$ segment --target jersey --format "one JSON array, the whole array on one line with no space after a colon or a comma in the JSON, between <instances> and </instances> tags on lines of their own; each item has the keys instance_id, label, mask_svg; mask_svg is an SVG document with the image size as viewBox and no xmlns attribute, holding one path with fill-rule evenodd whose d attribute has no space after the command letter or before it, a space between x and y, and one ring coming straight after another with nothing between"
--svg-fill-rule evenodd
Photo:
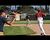
<instances>
[{"instance_id":1,"label":"jersey","mask_svg":"<svg viewBox=\"0 0 50 40\"><path fill-rule=\"evenodd\" d=\"M37 13L35 14L36 18L39 17L43 17L44 19L45 14L41 12L42 13Z\"/></svg>"}]
</instances>

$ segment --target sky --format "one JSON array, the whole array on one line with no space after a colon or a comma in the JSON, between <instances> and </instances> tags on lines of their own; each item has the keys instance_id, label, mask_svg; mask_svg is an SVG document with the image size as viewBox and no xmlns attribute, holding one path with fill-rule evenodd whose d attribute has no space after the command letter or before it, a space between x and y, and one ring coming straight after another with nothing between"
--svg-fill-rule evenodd
<instances>
[{"instance_id":1,"label":"sky","mask_svg":"<svg viewBox=\"0 0 50 40\"><path fill-rule=\"evenodd\" d=\"M36 7L38 7L39 9L40 5L33 5L31 6L35 8ZM45 5L40 6L43 7L45 10Z\"/></svg>"},{"instance_id":2,"label":"sky","mask_svg":"<svg viewBox=\"0 0 50 40\"><path fill-rule=\"evenodd\" d=\"M11 10L14 10L15 8L15 6L13 4L11 7ZM17 4L16 8L16 10L18 6L19 7Z\"/></svg>"}]
</instances>

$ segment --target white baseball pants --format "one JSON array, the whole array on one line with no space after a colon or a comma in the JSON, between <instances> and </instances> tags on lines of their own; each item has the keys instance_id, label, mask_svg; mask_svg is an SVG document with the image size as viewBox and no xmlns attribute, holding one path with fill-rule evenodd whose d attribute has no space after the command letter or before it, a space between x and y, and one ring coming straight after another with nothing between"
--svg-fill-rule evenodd
<instances>
[{"instance_id":1,"label":"white baseball pants","mask_svg":"<svg viewBox=\"0 0 50 40\"><path fill-rule=\"evenodd\" d=\"M42 32L43 32L45 36L46 34L43 27L43 18L42 17L38 17L38 24L41 31Z\"/></svg>"}]
</instances>

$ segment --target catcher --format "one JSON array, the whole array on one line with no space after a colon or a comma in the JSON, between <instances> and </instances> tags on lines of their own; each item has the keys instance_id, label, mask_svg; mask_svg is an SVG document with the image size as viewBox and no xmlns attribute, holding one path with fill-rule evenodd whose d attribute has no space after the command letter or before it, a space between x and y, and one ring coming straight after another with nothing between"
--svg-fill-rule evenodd
<instances>
[{"instance_id":1,"label":"catcher","mask_svg":"<svg viewBox=\"0 0 50 40\"><path fill-rule=\"evenodd\" d=\"M2 10L4 9L0 10L0 35L4 35L4 31L3 28L5 23L11 26L12 22L13 21L6 21L8 20L4 17L7 15L7 11L9 10L4 10L6 9Z\"/></svg>"},{"instance_id":2,"label":"catcher","mask_svg":"<svg viewBox=\"0 0 50 40\"><path fill-rule=\"evenodd\" d=\"M47 15L43 13L42 10L38 10L38 13L35 14L36 19L37 17L39 27L41 31L41 36L42 34L46 35L46 34L43 28L43 18Z\"/></svg>"}]
</instances>

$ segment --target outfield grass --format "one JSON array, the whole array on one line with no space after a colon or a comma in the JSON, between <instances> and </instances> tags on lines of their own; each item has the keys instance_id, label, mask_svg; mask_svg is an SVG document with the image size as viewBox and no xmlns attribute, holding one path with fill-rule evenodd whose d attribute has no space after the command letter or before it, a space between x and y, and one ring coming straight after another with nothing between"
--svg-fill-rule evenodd
<instances>
[{"instance_id":1,"label":"outfield grass","mask_svg":"<svg viewBox=\"0 0 50 40\"><path fill-rule=\"evenodd\" d=\"M16 26L18 27L14 26L10 27L6 26L8 27L4 27L4 34L7 35L24 35L35 34L37 32L35 32L29 28L28 27Z\"/></svg>"},{"instance_id":2,"label":"outfield grass","mask_svg":"<svg viewBox=\"0 0 50 40\"><path fill-rule=\"evenodd\" d=\"M25 21L16 21L16 24L27 24L29 22ZM30 21L30 24L37 24L38 23L37 20L33 20L35 21ZM50 24L50 20L44 20L44 24Z\"/></svg>"}]
</instances>

